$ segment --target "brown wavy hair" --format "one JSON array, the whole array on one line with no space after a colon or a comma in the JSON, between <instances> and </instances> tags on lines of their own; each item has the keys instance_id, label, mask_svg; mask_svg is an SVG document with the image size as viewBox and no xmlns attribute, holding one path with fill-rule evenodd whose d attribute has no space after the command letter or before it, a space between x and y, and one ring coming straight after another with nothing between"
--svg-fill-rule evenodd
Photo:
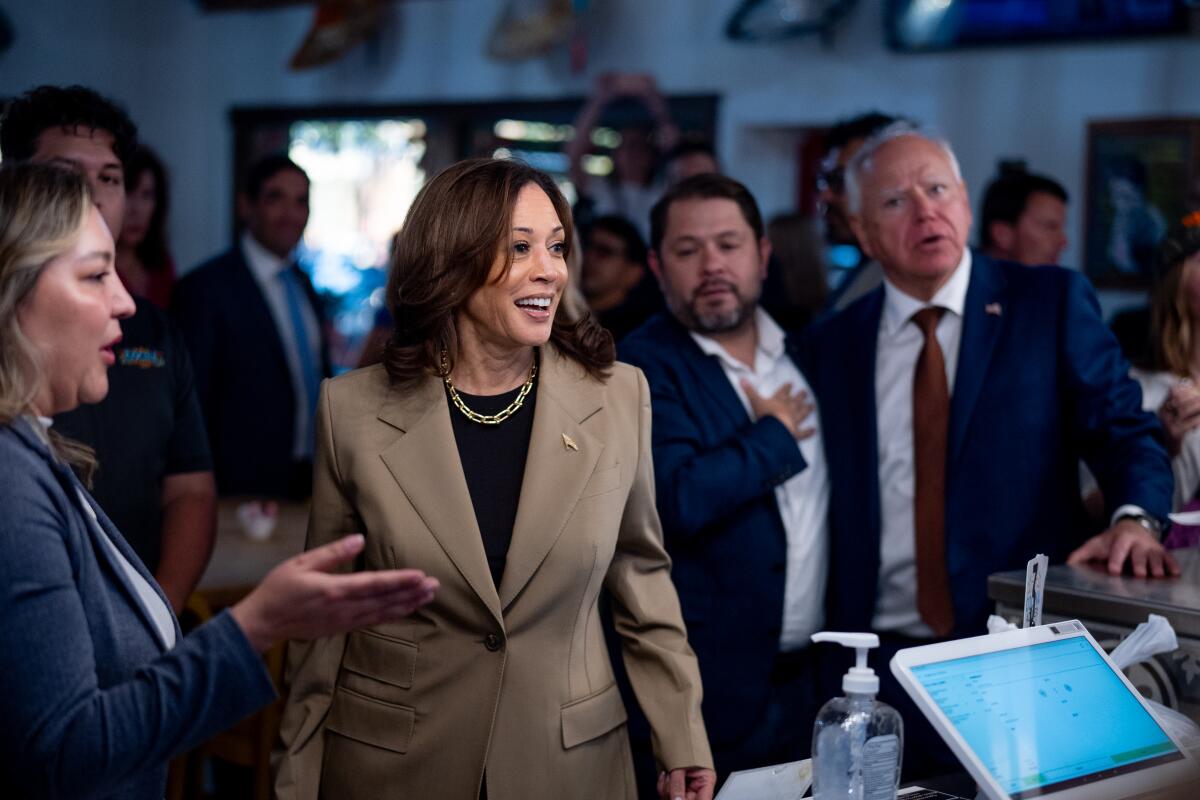
<instances>
[{"instance_id":1,"label":"brown wavy hair","mask_svg":"<svg viewBox=\"0 0 1200 800\"><path fill-rule=\"evenodd\" d=\"M147 146L139 144L129 159L124 164L126 191L130 193L134 192L143 174L150 174L154 184L154 208L143 240L136 246L136 252L146 270L150 272L159 273L170 268L171 258L167 238L167 218L169 210L170 193L167 170L158 155Z\"/></svg>"},{"instance_id":2,"label":"brown wavy hair","mask_svg":"<svg viewBox=\"0 0 1200 800\"><path fill-rule=\"evenodd\" d=\"M1192 316L1187 299L1180 290L1185 262L1200 250L1200 226L1179 227L1159 247L1158 262L1161 278L1155 288L1152 300L1151 325L1151 368L1158 371L1166 371L1185 378L1190 375L1192 350L1199 343L1192 341Z\"/></svg>"},{"instance_id":3,"label":"brown wavy hair","mask_svg":"<svg viewBox=\"0 0 1200 800\"><path fill-rule=\"evenodd\" d=\"M570 207L550 176L520 161L482 158L462 161L444 170L425 185L414 200L392 251L386 297L393 324L392 335L384 350L383 363L394 386L408 384L428 375L442 375L441 355L445 351L451 370L458 348L455 316L477 290L487 283L498 254L506 259L503 276L512 267L511 238L512 216L519 192L528 184L538 185L551 201L563 226L567 259L574 239ZM565 313L561 301L551 329L550 341L560 353L581 365L592 377L604 378L616 357L612 336L597 324L589 314L576 319Z\"/></svg>"}]
</instances>

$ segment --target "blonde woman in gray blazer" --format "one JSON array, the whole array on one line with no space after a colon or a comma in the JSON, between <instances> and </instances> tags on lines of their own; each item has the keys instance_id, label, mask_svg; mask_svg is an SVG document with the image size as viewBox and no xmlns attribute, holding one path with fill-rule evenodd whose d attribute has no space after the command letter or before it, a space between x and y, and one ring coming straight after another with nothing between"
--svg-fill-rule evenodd
<instances>
[{"instance_id":1,"label":"blonde woman in gray blazer","mask_svg":"<svg viewBox=\"0 0 1200 800\"><path fill-rule=\"evenodd\" d=\"M6 797L162 799L167 761L272 700L275 691L258 655L273 643L291 636L310 638L400 618L431 599L436 584L415 571L336 576L325 573L361 551L362 537L348 537L279 565L246 599L184 638L156 581L90 496L75 470L85 474L95 465L89 451L54 434L48 418L86 402L99 402L108 391L106 372L120 338L120 323L135 307L114 272L112 239L81 175L54 165L7 164L0 168L0 605L0 720L0 794Z\"/></svg>"}]
</instances>

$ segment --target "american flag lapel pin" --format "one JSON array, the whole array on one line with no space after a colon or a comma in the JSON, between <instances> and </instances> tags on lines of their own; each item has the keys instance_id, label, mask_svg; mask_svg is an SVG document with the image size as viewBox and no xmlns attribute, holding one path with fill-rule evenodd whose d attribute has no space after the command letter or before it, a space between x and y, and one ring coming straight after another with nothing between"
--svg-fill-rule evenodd
<instances>
[{"instance_id":1,"label":"american flag lapel pin","mask_svg":"<svg viewBox=\"0 0 1200 800\"><path fill-rule=\"evenodd\" d=\"M1002 315L1002 308L1000 303L996 302L985 304L985 313L999 317Z\"/></svg>"}]
</instances>

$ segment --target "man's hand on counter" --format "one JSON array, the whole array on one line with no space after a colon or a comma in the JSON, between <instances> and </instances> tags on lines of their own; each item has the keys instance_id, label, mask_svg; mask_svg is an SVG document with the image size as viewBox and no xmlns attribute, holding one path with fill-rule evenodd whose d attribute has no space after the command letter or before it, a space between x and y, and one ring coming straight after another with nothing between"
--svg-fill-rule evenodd
<instances>
[{"instance_id":1,"label":"man's hand on counter","mask_svg":"<svg viewBox=\"0 0 1200 800\"><path fill-rule=\"evenodd\" d=\"M1173 557L1152 534L1134 520L1122 519L1105 531L1088 540L1068 557L1067 564L1074 565L1103 561L1110 575L1121 575L1128 561L1134 575L1138 577L1178 577L1181 573L1179 565Z\"/></svg>"}]
</instances>

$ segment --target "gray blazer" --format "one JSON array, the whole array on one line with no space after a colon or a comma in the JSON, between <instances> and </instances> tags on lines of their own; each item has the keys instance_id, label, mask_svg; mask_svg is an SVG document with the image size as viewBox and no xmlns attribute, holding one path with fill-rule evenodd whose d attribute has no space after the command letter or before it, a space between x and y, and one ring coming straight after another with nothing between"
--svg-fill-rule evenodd
<instances>
[{"instance_id":1,"label":"gray blazer","mask_svg":"<svg viewBox=\"0 0 1200 800\"><path fill-rule=\"evenodd\" d=\"M229 613L223 613L183 639L168 653L130 582L78 505L75 474L55 459L26 419L0 426L0 677L0 797L162 799L167 762L275 698L274 688L262 663ZM89 497L101 526L119 551L161 595L155 581L110 521Z\"/></svg>"}]
</instances>

